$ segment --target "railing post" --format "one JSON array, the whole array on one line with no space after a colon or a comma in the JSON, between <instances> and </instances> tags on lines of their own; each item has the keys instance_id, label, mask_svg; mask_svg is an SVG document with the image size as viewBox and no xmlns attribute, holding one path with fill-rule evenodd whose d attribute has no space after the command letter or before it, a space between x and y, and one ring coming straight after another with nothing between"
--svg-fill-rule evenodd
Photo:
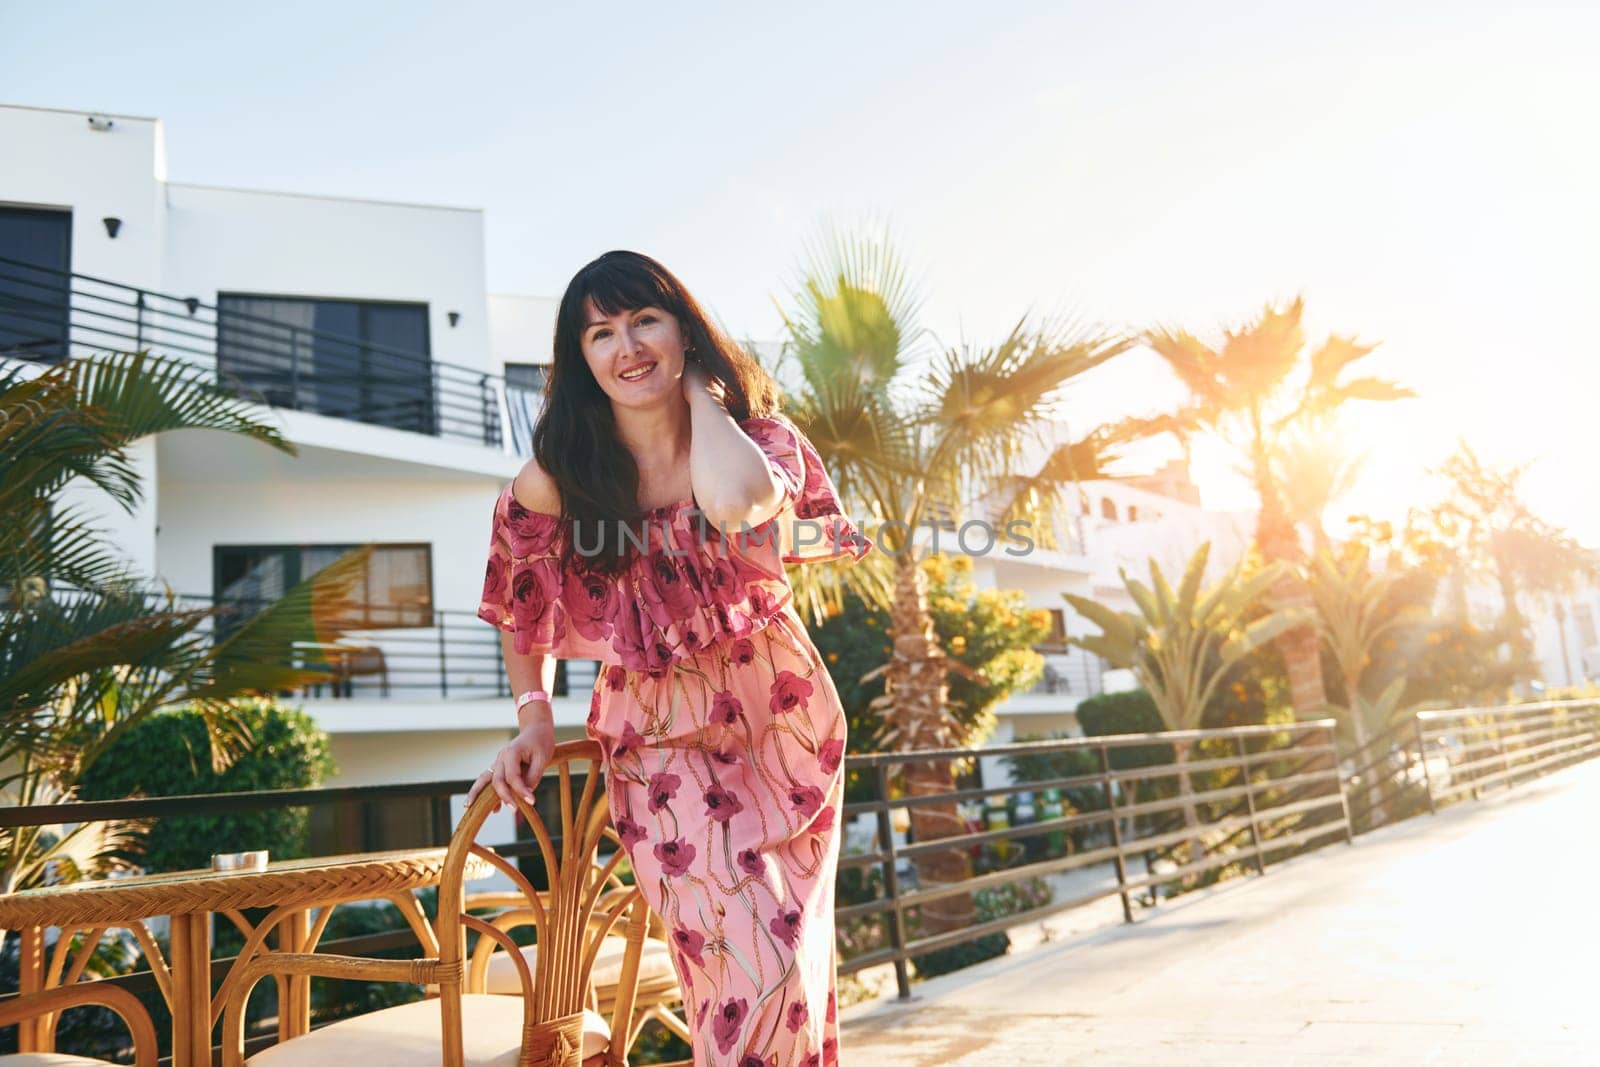
<instances>
[{"instance_id":1,"label":"railing post","mask_svg":"<svg viewBox=\"0 0 1600 1067\"><path fill-rule=\"evenodd\" d=\"M1495 719L1496 745L1505 781L1505 788L1510 789L1514 784L1505 737L1505 732L1502 722L1502 716L1497 713Z\"/></svg>"},{"instance_id":2,"label":"railing post","mask_svg":"<svg viewBox=\"0 0 1600 1067\"><path fill-rule=\"evenodd\" d=\"M481 413L483 422L483 439L486 446L497 447L502 443L502 433L498 408L495 399L491 377L484 373L480 378Z\"/></svg>"},{"instance_id":3,"label":"railing post","mask_svg":"<svg viewBox=\"0 0 1600 1067\"><path fill-rule=\"evenodd\" d=\"M1240 760L1241 782L1245 790L1245 796L1249 821L1252 847L1255 852L1256 865L1261 876L1265 874L1264 854L1258 828L1257 815L1253 798L1253 785L1250 780L1249 764L1243 734L1235 733L1236 751Z\"/></svg>"},{"instance_id":4,"label":"railing post","mask_svg":"<svg viewBox=\"0 0 1600 1067\"><path fill-rule=\"evenodd\" d=\"M505 665L503 646L499 630L494 633L494 649L497 668L495 687L497 696L511 696L510 684Z\"/></svg>"},{"instance_id":5,"label":"railing post","mask_svg":"<svg viewBox=\"0 0 1600 1067\"><path fill-rule=\"evenodd\" d=\"M1107 746L1102 743L1097 748L1101 770L1101 779L1112 840L1115 851L1115 866L1125 923L1135 922L1127 889L1127 872L1115 800L1111 784L1111 777Z\"/></svg>"},{"instance_id":6,"label":"railing post","mask_svg":"<svg viewBox=\"0 0 1600 1067\"><path fill-rule=\"evenodd\" d=\"M889 796L887 766L880 762L876 767L877 792L880 805L877 817L878 831L883 857L883 872L886 892L891 903L889 939L895 952L894 966L898 998L903 1001L911 1000L908 964L904 951L906 940L904 917L900 902L900 892L892 820L888 806Z\"/></svg>"},{"instance_id":7,"label":"railing post","mask_svg":"<svg viewBox=\"0 0 1600 1067\"><path fill-rule=\"evenodd\" d=\"M291 326L290 333L290 393L288 405L292 410L299 410L300 358L299 329Z\"/></svg>"},{"instance_id":8,"label":"railing post","mask_svg":"<svg viewBox=\"0 0 1600 1067\"><path fill-rule=\"evenodd\" d=\"M448 687L446 641L446 615L441 611L436 613L438 621L438 644L441 697L448 697Z\"/></svg>"},{"instance_id":9,"label":"railing post","mask_svg":"<svg viewBox=\"0 0 1600 1067\"><path fill-rule=\"evenodd\" d=\"M1347 844L1353 844L1353 832L1344 777L1341 766L1335 724L1330 722L1326 729L1332 762L1333 779L1339 794Z\"/></svg>"},{"instance_id":10,"label":"railing post","mask_svg":"<svg viewBox=\"0 0 1600 1067\"><path fill-rule=\"evenodd\" d=\"M1428 762L1425 740L1425 736L1420 716L1413 714L1413 720L1420 761L1423 772L1429 814L1437 814L1434 796L1432 791L1431 772Z\"/></svg>"},{"instance_id":11,"label":"railing post","mask_svg":"<svg viewBox=\"0 0 1600 1067\"><path fill-rule=\"evenodd\" d=\"M141 289L136 291L136 318L135 351L143 351L144 347L143 339L145 303L145 292Z\"/></svg>"}]
</instances>

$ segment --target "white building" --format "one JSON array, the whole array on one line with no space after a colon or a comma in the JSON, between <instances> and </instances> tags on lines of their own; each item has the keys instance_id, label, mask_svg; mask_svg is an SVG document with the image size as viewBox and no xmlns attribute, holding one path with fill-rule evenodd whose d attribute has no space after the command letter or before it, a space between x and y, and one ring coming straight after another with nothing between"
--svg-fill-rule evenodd
<instances>
[{"instance_id":1,"label":"white building","mask_svg":"<svg viewBox=\"0 0 1600 1067\"><path fill-rule=\"evenodd\" d=\"M184 595L217 600L270 599L350 546L372 542L377 549L366 587L372 628L352 636L346 692L308 694L307 706L331 737L342 786L470 777L487 765L513 724L495 630L475 618L493 500L522 464L555 318L554 299L487 294L484 276L484 219L479 210L195 186L167 180L161 122L154 119L24 107L0 109L0 358L40 361L104 350L145 348L186 358L259 394L299 454L294 458L240 436L192 431L139 442L133 451L146 476L147 500L131 518L92 496L136 567ZM1085 483L1086 512L1023 560L992 553L975 561L978 585L1019 589L1060 621L1047 682L1002 707L998 739L1075 730L1074 706L1106 684L1096 661L1059 640L1080 625L1060 596L1069 590L1114 603L1125 595L1116 571L1154 557L1175 574L1202 540L1214 542L1213 567L1229 566L1249 540L1250 516L1210 514L1185 498L1187 479L1170 471L1151 479ZM569 693L555 700L560 735L581 735L593 665L569 664Z\"/></svg>"}]
</instances>

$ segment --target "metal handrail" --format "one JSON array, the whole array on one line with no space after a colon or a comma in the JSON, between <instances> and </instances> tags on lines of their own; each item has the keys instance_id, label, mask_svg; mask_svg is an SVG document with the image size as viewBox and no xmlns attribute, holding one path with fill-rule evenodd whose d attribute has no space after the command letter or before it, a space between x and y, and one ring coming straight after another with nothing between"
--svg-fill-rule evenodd
<instances>
[{"instance_id":1,"label":"metal handrail","mask_svg":"<svg viewBox=\"0 0 1600 1067\"><path fill-rule=\"evenodd\" d=\"M465 439L496 448L509 439L506 421L506 386L503 377L477 368L436 360L425 354L343 334L284 323L253 314L80 273L65 272L0 255L0 277L11 289L0 296L0 324L38 334L15 353L19 358L55 360L102 351L154 351L185 359L212 372L217 386L255 402L440 436Z\"/></svg>"},{"instance_id":2,"label":"metal handrail","mask_svg":"<svg viewBox=\"0 0 1600 1067\"><path fill-rule=\"evenodd\" d=\"M987 748L849 755L845 769L876 781L876 797L844 804L841 819L870 816L878 825L874 849L840 857L840 870L880 868L883 896L836 907L837 920L877 917L887 925L885 945L840 961L841 974L881 965L894 967L899 994L909 996L909 962L916 956L1116 896L1121 900L1124 922L1134 922L1133 895L1180 879L1235 867L1264 876L1271 865L1340 837L1349 843L1356 835L1348 800L1367 786L1353 787L1341 768L1333 719L1299 723L1018 743ZM1430 745L1443 751L1440 781L1425 779L1429 810L1497 784L1507 785L1600 755L1600 702L1575 701L1416 715L1405 721L1425 755ZM0 810L0 829L71 822L150 819L171 816L428 798L431 844L449 840L450 798L465 793L471 779L409 784L86 802ZM1104 805L1062 817L902 844L892 828L893 812L1052 787L1096 787ZM1115 866L1115 885L959 929L910 937L911 915L923 905L958 895L1107 863ZM1093 752L1098 771L1044 780L912 796L892 792L891 770L906 764L968 760L979 755L1037 755L1073 750ZM1098 827L1107 843L1066 855L1002 868L951 886L902 886L899 866L925 855ZM1167 744L1174 740L1228 740L1234 754L1120 769L1112 767L1112 754L1129 748ZM1117 785L1204 771L1222 775L1220 785L1152 799L1131 798ZM1154 870L1150 855L1198 839L1202 851L1169 869ZM346 952L402 947L403 935L380 934L339 944ZM1479 730L1486 715L1501 735L1452 748L1445 740L1457 731ZM511 842L497 848L508 857L537 854L534 842ZM111 981L150 984L148 970ZM1130 874L1128 860L1145 856L1146 874ZM1475 772L1492 761L1498 769L1486 776ZM1184 808L1195 810L1194 826L1184 820Z\"/></svg>"}]
</instances>

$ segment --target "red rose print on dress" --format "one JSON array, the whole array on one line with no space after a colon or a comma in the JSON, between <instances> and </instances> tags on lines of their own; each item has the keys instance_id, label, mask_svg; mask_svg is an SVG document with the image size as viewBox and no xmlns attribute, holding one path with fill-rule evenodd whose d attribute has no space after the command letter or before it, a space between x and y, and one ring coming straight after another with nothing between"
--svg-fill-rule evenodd
<instances>
[{"instance_id":1,"label":"red rose print on dress","mask_svg":"<svg viewBox=\"0 0 1600 1067\"><path fill-rule=\"evenodd\" d=\"M620 761L632 755L636 755L645 745L645 740L638 732L631 723L624 722L622 729L621 737L614 742L612 749L612 757L614 761Z\"/></svg>"},{"instance_id":2,"label":"red rose print on dress","mask_svg":"<svg viewBox=\"0 0 1600 1067\"><path fill-rule=\"evenodd\" d=\"M653 677L663 677L675 658L672 645L657 633L645 647L644 657L646 672Z\"/></svg>"},{"instance_id":3,"label":"red rose print on dress","mask_svg":"<svg viewBox=\"0 0 1600 1067\"><path fill-rule=\"evenodd\" d=\"M766 870L765 863L760 853L753 849L744 849L739 852L737 858L738 866L748 874L759 877L765 874Z\"/></svg>"},{"instance_id":4,"label":"red rose print on dress","mask_svg":"<svg viewBox=\"0 0 1600 1067\"><path fill-rule=\"evenodd\" d=\"M614 579L608 575L574 570L569 572L563 583L562 596L572 626L583 637L592 640L603 640L610 637L614 628L612 620L617 612L617 603L621 594Z\"/></svg>"},{"instance_id":5,"label":"red rose print on dress","mask_svg":"<svg viewBox=\"0 0 1600 1067\"><path fill-rule=\"evenodd\" d=\"M730 658L733 665L743 666L752 663L755 658L755 646L751 640L745 638L734 641L730 647Z\"/></svg>"},{"instance_id":6,"label":"red rose print on dress","mask_svg":"<svg viewBox=\"0 0 1600 1067\"><path fill-rule=\"evenodd\" d=\"M742 599L742 590L738 570L732 559L725 556L718 556L702 572L712 604L731 605Z\"/></svg>"},{"instance_id":7,"label":"red rose print on dress","mask_svg":"<svg viewBox=\"0 0 1600 1067\"><path fill-rule=\"evenodd\" d=\"M726 1001L717 1007L713 1027L713 1034L720 1053L724 1055L729 1054L738 1038L741 1027L748 1012L748 1001L744 998L735 998Z\"/></svg>"},{"instance_id":8,"label":"red rose print on dress","mask_svg":"<svg viewBox=\"0 0 1600 1067\"><path fill-rule=\"evenodd\" d=\"M615 828L618 836L625 848L631 849L633 845L645 840L648 835L646 829L640 824L624 816L615 819Z\"/></svg>"},{"instance_id":9,"label":"red rose print on dress","mask_svg":"<svg viewBox=\"0 0 1600 1067\"><path fill-rule=\"evenodd\" d=\"M682 781L679 775L669 772L659 772L651 775L648 786L648 808L653 813L658 813L669 805L669 801L675 798Z\"/></svg>"},{"instance_id":10,"label":"red rose print on dress","mask_svg":"<svg viewBox=\"0 0 1600 1067\"><path fill-rule=\"evenodd\" d=\"M704 936L698 932L680 927L673 930L672 939L674 944L684 957L691 961L697 966L704 967L703 949L705 942Z\"/></svg>"},{"instance_id":11,"label":"red rose print on dress","mask_svg":"<svg viewBox=\"0 0 1600 1067\"><path fill-rule=\"evenodd\" d=\"M811 682L788 670L782 670L777 673L770 688L770 708L776 714L788 713L806 707L814 688Z\"/></svg>"},{"instance_id":12,"label":"red rose print on dress","mask_svg":"<svg viewBox=\"0 0 1600 1067\"><path fill-rule=\"evenodd\" d=\"M663 873L671 877L683 877L688 871L696 854L696 848L680 837L653 846L653 857L662 865Z\"/></svg>"},{"instance_id":13,"label":"red rose print on dress","mask_svg":"<svg viewBox=\"0 0 1600 1067\"><path fill-rule=\"evenodd\" d=\"M619 665L613 665L607 668L605 677L607 686L611 691L620 692L625 688L627 675L626 669Z\"/></svg>"},{"instance_id":14,"label":"red rose print on dress","mask_svg":"<svg viewBox=\"0 0 1600 1067\"><path fill-rule=\"evenodd\" d=\"M678 620L691 617L698 609L693 588L672 558L658 552L651 556L639 583L639 595L649 617L658 629L667 630Z\"/></svg>"},{"instance_id":15,"label":"red rose print on dress","mask_svg":"<svg viewBox=\"0 0 1600 1067\"><path fill-rule=\"evenodd\" d=\"M554 569L536 562L515 565L511 577L512 613L519 626L537 634L547 634L551 628L551 610L560 595L560 589Z\"/></svg>"},{"instance_id":16,"label":"red rose print on dress","mask_svg":"<svg viewBox=\"0 0 1600 1067\"><path fill-rule=\"evenodd\" d=\"M803 920L802 913L797 909L792 909L781 913L770 920L769 927L773 934L781 939L792 949L798 944Z\"/></svg>"},{"instance_id":17,"label":"red rose print on dress","mask_svg":"<svg viewBox=\"0 0 1600 1067\"><path fill-rule=\"evenodd\" d=\"M743 805L736 794L718 784L713 784L705 790L704 795L707 814L716 821L724 824L736 814L743 810Z\"/></svg>"},{"instance_id":18,"label":"red rose print on dress","mask_svg":"<svg viewBox=\"0 0 1600 1067\"><path fill-rule=\"evenodd\" d=\"M809 1016L808 1009L804 1001L798 1000L790 1004L786 1017L786 1025L791 1032L796 1033L804 1026Z\"/></svg>"},{"instance_id":19,"label":"red rose print on dress","mask_svg":"<svg viewBox=\"0 0 1600 1067\"><path fill-rule=\"evenodd\" d=\"M492 554L488 561L482 597L483 601L493 603L504 599L507 581L507 568L504 560Z\"/></svg>"},{"instance_id":20,"label":"red rose print on dress","mask_svg":"<svg viewBox=\"0 0 1600 1067\"><path fill-rule=\"evenodd\" d=\"M791 803L802 816L807 817L815 815L821 807L824 801L824 795L820 789L814 786L806 785L793 785L787 795Z\"/></svg>"},{"instance_id":21,"label":"red rose print on dress","mask_svg":"<svg viewBox=\"0 0 1600 1067\"><path fill-rule=\"evenodd\" d=\"M718 692L713 698L710 716L712 722L728 726L736 725L743 714L743 707L738 698L728 691Z\"/></svg>"},{"instance_id":22,"label":"red rose print on dress","mask_svg":"<svg viewBox=\"0 0 1600 1067\"><path fill-rule=\"evenodd\" d=\"M825 775L832 775L838 768L842 761L844 750L844 740L836 738L831 738L821 744L818 753L819 768Z\"/></svg>"},{"instance_id":23,"label":"red rose print on dress","mask_svg":"<svg viewBox=\"0 0 1600 1067\"><path fill-rule=\"evenodd\" d=\"M835 820L835 810L831 805L821 809L805 828L806 832L814 834L823 833L832 830Z\"/></svg>"}]
</instances>

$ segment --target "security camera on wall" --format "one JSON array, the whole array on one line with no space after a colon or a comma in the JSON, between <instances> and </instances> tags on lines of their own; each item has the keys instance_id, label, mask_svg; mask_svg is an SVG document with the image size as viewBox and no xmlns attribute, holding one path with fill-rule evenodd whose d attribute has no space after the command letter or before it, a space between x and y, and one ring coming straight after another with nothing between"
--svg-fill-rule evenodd
<instances>
[{"instance_id":1,"label":"security camera on wall","mask_svg":"<svg viewBox=\"0 0 1600 1067\"><path fill-rule=\"evenodd\" d=\"M98 132L105 132L109 131L113 128L114 124L112 119L103 115L90 115L88 118L88 123L91 129Z\"/></svg>"}]
</instances>

